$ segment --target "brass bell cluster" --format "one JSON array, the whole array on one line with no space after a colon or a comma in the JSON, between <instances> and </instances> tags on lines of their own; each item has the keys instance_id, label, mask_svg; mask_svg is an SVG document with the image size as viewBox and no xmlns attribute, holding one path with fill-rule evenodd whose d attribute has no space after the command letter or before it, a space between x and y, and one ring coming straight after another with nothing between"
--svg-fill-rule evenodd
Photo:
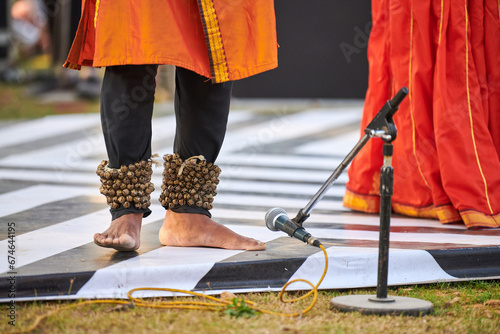
<instances>
[{"instance_id":1,"label":"brass bell cluster","mask_svg":"<svg viewBox=\"0 0 500 334\"><path fill-rule=\"evenodd\" d=\"M218 166L211 163L207 163L203 156L194 156L183 161L177 153L164 155L164 166L162 190L160 197L160 201L163 207L170 209L184 205L200 207L209 210L213 208L212 203L217 193L216 190L221 170Z\"/></svg>"},{"instance_id":2,"label":"brass bell cluster","mask_svg":"<svg viewBox=\"0 0 500 334\"><path fill-rule=\"evenodd\" d=\"M150 195L154 190L154 185L150 182L152 173L152 161L148 161L142 160L133 164L124 165L117 169L108 167L108 161L103 160L97 169L96 173L100 178L101 182L100 193L106 196L107 202L113 209L118 209L121 205L125 208L129 208L133 205L137 209L147 209L150 205Z\"/></svg>"}]
</instances>

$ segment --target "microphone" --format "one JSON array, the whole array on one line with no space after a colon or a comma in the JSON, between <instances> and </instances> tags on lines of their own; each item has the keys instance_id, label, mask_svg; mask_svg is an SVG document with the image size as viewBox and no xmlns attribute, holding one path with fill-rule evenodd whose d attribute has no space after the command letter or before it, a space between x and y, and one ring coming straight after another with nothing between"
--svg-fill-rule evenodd
<instances>
[{"instance_id":1,"label":"microphone","mask_svg":"<svg viewBox=\"0 0 500 334\"><path fill-rule=\"evenodd\" d=\"M303 227L289 219L289 218L285 210L281 208L271 208L266 214L265 219L266 225L270 230L275 231L282 231L286 233L291 237L293 237L306 243L313 246L319 247L321 244L319 240L315 238L303 228Z\"/></svg>"}]
</instances>

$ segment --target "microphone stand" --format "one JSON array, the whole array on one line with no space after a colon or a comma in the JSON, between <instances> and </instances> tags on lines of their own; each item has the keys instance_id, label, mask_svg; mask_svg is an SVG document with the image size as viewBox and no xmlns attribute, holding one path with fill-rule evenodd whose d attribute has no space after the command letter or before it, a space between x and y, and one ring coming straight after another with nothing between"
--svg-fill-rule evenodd
<instances>
[{"instance_id":1,"label":"microphone stand","mask_svg":"<svg viewBox=\"0 0 500 334\"><path fill-rule=\"evenodd\" d=\"M309 216L313 208L317 203L331 187L334 182L369 140L373 137L379 137L384 141L383 150L384 163L381 168L380 185L380 194L381 198L380 207L379 248L378 266L377 289L376 296L368 295L350 295L333 298L330 303L332 308L345 312L358 311L364 314L394 314L421 315L429 313L433 309L433 304L427 301L418 299L398 296L388 297L387 291L390 224L392 205L393 183L393 170L392 163L393 147L392 142L397 138L397 130L392 117L398 109L399 105L408 94L408 88L403 87L394 97L385 104L365 129L363 136L304 208L300 209L296 217L291 220L301 226Z\"/></svg>"},{"instance_id":2,"label":"microphone stand","mask_svg":"<svg viewBox=\"0 0 500 334\"><path fill-rule=\"evenodd\" d=\"M327 180L304 208L300 209L296 217L291 220L300 226L310 215L310 213L314 207L323 197L343 171L350 163L359 152L372 137L381 137L386 143L391 142L396 139L397 134L397 130L392 118L395 113L398 109L399 105L408 94L408 88L403 87L391 100L387 101L378 113L364 130L364 134L353 148L342 161Z\"/></svg>"}]
</instances>

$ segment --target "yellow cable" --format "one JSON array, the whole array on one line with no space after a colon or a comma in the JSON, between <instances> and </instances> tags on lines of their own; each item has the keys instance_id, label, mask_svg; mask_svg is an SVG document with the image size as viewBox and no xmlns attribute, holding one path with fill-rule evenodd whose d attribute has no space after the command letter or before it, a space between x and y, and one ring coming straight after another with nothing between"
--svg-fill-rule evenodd
<instances>
[{"instance_id":1,"label":"yellow cable","mask_svg":"<svg viewBox=\"0 0 500 334\"><path fill-rule=\"evenodd\" d=\"M130 290L127 294L128 300L115 300L111 299L93 300L84 301L60 308L56 310L48 312L36 318L33 324L27 328L9 333L25 333L34 330L45 319L56 313L83 305L92 304L104 304L127 305L153 308L168 309L186 309L212 311L221 311L228 305L232 304L233 300L226 300L196 292L179 289L163 288L143 287ZM282 303L293 303L304 299L313 294L313 299L309 305L300 312L292 313L284 313L263 309L256 306L255 302L248 300L241 299L249 308L261 313L287 317L296 317L305 314L311 310L317 302L318 296L318 288L324 279L326 275L328 267L328 258L326 250L320 243L319 247L323 252L325 259L325 265L323 273L320 279L316 285L304 279L295 279L285 284L279 294L279 298ZM200 297L207 300L211 300L213 302L181 301L165 301L159 302L154 300L150 301L140 298L133 297L132 294L138 291L163 291L186 294L187 295ZM308 284L313 288L309 292L302 296L294 299L286 300L283 297L287 287L292 284L299 282L303 282Z\"/></svg>"}]
</instances>

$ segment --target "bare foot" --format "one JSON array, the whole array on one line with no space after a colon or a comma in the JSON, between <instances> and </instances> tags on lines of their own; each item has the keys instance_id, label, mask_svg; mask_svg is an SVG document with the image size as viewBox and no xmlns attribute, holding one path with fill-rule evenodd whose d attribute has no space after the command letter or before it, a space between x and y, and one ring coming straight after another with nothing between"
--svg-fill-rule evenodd
<instances>
[{"instance_id":1,"label":"bare foot","mask_svg":"<svg viewBox=\"0 0 500 334\"><path fill-rule=\"evenodd\" d=\"M222 225L211 220L208 216L201 214L176 213L167 209L164 221L159 233L160 242L164 245L170 246L193 247L209 247L239 250L265 250L266 244L251 238L244 237L234 232Z\"/></svg>"},{"instance_id":2,"label":"bare foot","mask_svg":"<svg viewBox=\"0 0 500 334\"><path fill-rule=\"evenodd\" d=\"M122 216L112 221L110 227L102 233L96 233L94 236L94 243L102 247L113 248L119 251L133 251L138 249L140 245L140 233L143 214L141 213L130 213Z\"/></svg>"}]
</instances>

